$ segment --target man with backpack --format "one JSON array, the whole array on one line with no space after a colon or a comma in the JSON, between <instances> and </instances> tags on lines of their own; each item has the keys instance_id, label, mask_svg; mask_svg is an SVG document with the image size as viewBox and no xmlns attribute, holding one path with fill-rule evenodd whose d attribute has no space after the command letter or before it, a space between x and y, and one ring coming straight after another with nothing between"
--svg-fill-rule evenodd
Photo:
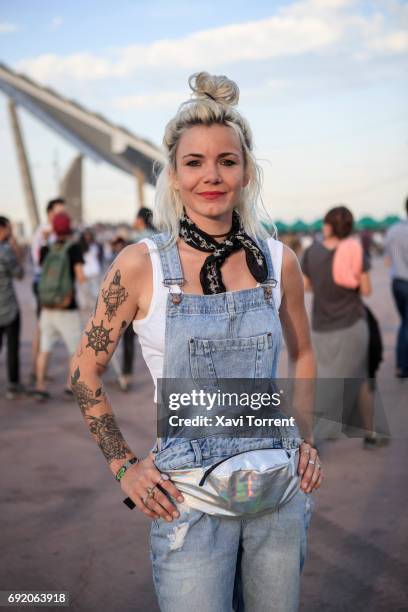
<instances>
[{"instance_id":1,"label":"man with backpack","mask_svg":"<svg viewBox=\"0 0 408 612\"><path fill-rule=\"evenodd\" d=\"M41 306L38 295L38 287L41 274L40 257L41 249L43 246L52 244L56 238L52 228L52 221L54 216L62 212L66 212L65 207L65 200L60 196L49 201L46 207L46 221L38 226L33 235L31 241L31 255L33 266L33 279L32 288L35 299L37 321L32 340L32 370L30 376L31 384L34 384L36 379L36 365L40 347L39 321L41 310Z\"/></svg>"},{"instance_id":2,"label":"man with backpack","mask_svg":"<svg viewBox=\"0 0 408 612\"><path fill-rule=\"evenodd\" d=\"M62 338L68 350L70 357L74 353L81 334L81 322L76 299L75 282L83 283L86 279L83 270L84 259L79 244L73 241L70 218L66 213L62 212L54 216L52 222L53 230L57 238L53 245L41 247L40 262L42 269L38 288L39 298L41 306L40 324L40 352L38 356L36 368L36 384L34 395L39 400L48 400L49 394L46 389L45 378L49 356L57 338ZM64 391L66 395L72 395L67 385Z\"/></svg>"}]
</instances>

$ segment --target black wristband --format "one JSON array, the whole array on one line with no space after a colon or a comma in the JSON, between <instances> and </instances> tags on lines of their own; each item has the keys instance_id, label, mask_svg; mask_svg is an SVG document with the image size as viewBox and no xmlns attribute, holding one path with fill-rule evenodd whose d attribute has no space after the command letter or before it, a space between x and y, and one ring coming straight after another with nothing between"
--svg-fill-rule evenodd
<instances>
[{"instance_id":1,"label":"black wristband","mask_svg":"<svg viewBox=\"0 0 408 612\"><path fill-rule=\"evenodd\" d=\"M123 503L131 510L135 508L136 504L128 497L127 498L123 500Z\"/></svg>"}]
</instances>

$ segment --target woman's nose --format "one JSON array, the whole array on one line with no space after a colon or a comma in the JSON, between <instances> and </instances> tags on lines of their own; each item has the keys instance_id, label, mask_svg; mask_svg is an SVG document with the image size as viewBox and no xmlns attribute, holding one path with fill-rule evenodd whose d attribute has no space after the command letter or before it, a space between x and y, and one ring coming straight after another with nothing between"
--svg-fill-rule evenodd
<instances>
[{"instance_id":1,"label":"woman's nose","mask_svg":"<svg viewBox=\"0 0 408 612\"><path fill-rule=\"evenodd\" d=\"M221 178L220 176L218 164L214 163L216 164L207 164L205 167L205 171L204 182L217 183L221 182Z\"/></svg>"}]
</instances>

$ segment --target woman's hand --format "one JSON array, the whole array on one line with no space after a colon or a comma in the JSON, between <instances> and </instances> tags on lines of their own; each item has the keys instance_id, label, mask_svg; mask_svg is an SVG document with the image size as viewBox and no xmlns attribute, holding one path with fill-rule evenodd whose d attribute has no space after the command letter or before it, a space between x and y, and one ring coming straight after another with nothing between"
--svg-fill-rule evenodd
<instances>
[{"instance_id":1,"label":"woman's hand","mask_svg":"<svg viewBox=\"0 0 408 612\"><path fill-rule=\"evenodd\" d=\"M166 474L162 474L155 466L154 461L154 454L150 453L147 457L128 469L121 480L121 487L125 494L129 496L136 505L139 510L151 518L156 519L161 517L170 522L179 516L177 509L170 501L163 491L164 491L181 503L184 499L181 493L174 485Z\"/></svg>"},{"instance_id":2,"label":"woman's hand","mask_svg":"<svg viewBox=\"0 0 408 612\"><path fill-rule=\"evenodd\" d=\"M320 460L318 456L317 450L304 441L300 446L300 454L298 470L299 475L302 476L300 486L305 493L309 493L320 487L323 477L323 472Z\"/></svg>"}]
</instances>

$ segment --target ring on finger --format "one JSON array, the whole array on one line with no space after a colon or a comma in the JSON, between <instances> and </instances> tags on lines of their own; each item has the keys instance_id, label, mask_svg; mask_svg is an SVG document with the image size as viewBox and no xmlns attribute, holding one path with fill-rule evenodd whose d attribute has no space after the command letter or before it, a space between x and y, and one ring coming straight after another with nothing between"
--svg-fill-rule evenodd
<instances>
[{"instance_id":1,"label":"ring on finger","mask_svg":"<svg viewBox=\"0 0 408 612\"><path fill-rule=\"evenodd\" d=\"M157 485L152 486L154 487L148 487L147 490L147 499L150 499L154 497L154 492Z\"/></svg>"},{"instance_id":2,"label":"ring on finger","mask_svg":"<svg viewBox=\"0 0 408 612\"><path fill-rule=\"evenodd\" d=\"M150 510L151 510L147 503L148 499L148 496L144 497L146 498L141 498L141 500L144 505L144 506Z\"/></svg>"},{"instance_id":3,"label":"ring on finger","mask_svg":"<svg viewBox=\"0 0 408 612\"><path fill-rule=\"evenodd\" d=\"M308 463L312 465L315 465L315 461L311 459L309 459Z\"/></svg>"}]
</instances>

